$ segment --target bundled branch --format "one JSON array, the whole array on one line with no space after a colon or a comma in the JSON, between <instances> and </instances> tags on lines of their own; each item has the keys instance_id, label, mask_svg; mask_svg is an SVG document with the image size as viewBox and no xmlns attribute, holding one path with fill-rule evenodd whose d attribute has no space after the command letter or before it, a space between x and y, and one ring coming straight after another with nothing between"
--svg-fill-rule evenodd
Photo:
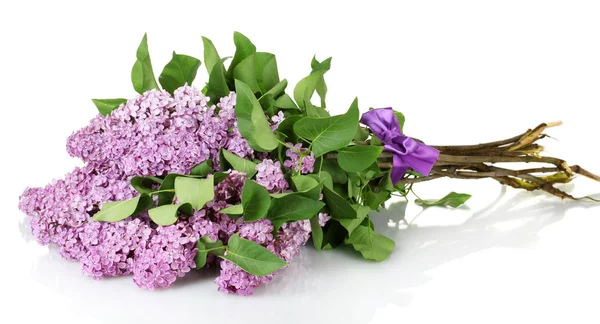
<instances>
[{"instance_id":1,"label":"bundled branch","mask_svg":"<svg viewBox=\"0 0 600 324\"><path fill-rule=\"evenodd\" d=\"M461 179L472 179L491 178L502 184L529 191L542 190L560 198L578 199L555 187L556 183L568 183L578 174L600 182L600 177L586 170L578 165L568 165L565 160L559 158L540 156L545 147L535 143L548 136L543 132L548 128L562 125L561 121L553 123L544 123L519 135L504 140L474 145L432 146L440 151L440 155L430 175L422 177L411 177L405 178L399 181L405 184L422 182L445 177ZM498 163L537 163L549 165L544 167L517 169L511 169L494 165ZM379 167L391 168L391 162L387 161L393 156L388 152L383 152L380 157Z\"/></svg>"}]
</instances>

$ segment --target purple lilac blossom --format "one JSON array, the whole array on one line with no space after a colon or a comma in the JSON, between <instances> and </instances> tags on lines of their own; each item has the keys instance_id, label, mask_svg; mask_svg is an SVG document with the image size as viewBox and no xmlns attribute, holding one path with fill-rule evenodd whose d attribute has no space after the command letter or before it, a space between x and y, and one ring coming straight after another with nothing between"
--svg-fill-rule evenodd
<instances>
[{"instance_id":1,"label":"purple lilac blossom","mask_svg":"<svg viewBox=\"0 0 600 324\"><path fill-rule=\"evenodd\" d=\"M197 89L186 85L176 90L172 96L164 91L151 90L123 104L107 116L98 115L89 125L71 135L67 141L67 153L80 158L87 164L43 188L29 188L20 196L19 208L29 216L33 235L40 244L57 244L62 257L79 261L85 274L95 279L132 274L136 285L149 289L170 286L176 279L194 268L195 245L200 236L207 236L213 240L221 239L225 243L234 233L263 245L276 254L289 261L307 241L310 227L306 221L284 224L274 239L272 232L273 226L267 219L245 224L242 219L232 219L218 211L223 208L240 203L240 196L245 177L243 173L231 171L228 178L215 187L215 198L191 217L182 219L172 226L157 226L150 222L146 214L114 223L90 222L91 216L101 208L104 202L128 199L137 195L128 182L135 175L151 175L160 176L170 173L188 173L191 167L208 159L213 159L218 170L219 149L224 148L241 157L254 158L254 152L239 133L234 112L235 93L220 99L216 106L208 106L209 99ZM227 261L221 261L221 275L216 281L220 290L244 295L251 294L255 287L272 279L273 275L258 277L249 274ZM279 162L269 161L267 152L256 156L264 161L258 166L257 182L274 192L280 192L288 188ZM276 126L282 121L283 115L279 114L271 119ZM209 264L216 264L214 256L209 255Z\"/></svg>"},{"instance_id":2,"label":"purple lilac blossom","mask_svg":"<svg viewBox=\"0 0 600 324\"><path fill-rule=\"evenodd\" d=\"M302 158L302 165L299 164L300 158L300 152L304 153L308 150L306 148L302 148L302 144L298 143L299 144L294 145L288 142L287 145L295 148L293 149L290 148L286 150L286 156L291 159L284 161L284 167L288 170L294 169L298 172L303 174L312 173L314 169L315 160L314 155L312 152Z\"/></svg>"}]
</instances>

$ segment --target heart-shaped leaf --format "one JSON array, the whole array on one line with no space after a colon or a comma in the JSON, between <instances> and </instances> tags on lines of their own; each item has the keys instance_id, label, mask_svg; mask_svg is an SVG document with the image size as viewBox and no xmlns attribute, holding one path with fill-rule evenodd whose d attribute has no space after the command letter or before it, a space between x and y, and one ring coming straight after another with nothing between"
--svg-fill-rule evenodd
<instances>
[{"instance_id":1,"label":"heart-shaped leaf","mask_svg":"<svg viewBox=\"0 0 600 324\"><path fill-rule=\"evenodd\" d=\"M274 150L278 145L277 139L273 133L260 104L249 87L241 81L235 80L236 96L236 100L235 113L238 119L238 128L242 136L247 140L250 147L259 152L268 152Z\"/></svg>"},{"instance_id":2,"label":"heart-shaped leaf","mask_svg":"<svg viewBox=\"0 0 600 324\"><path fill-rule=\"evenodd\" d=\"M306 117L296 122L293 127L296 134L302 138L311 141L311 149L315 156L318 157L328 152L340 149L347 146L352 140L355 134L359 116L358 103L357 99L355 99L348 111L342 115L325 118L318 118Z\"/></svg>"},{"instance_id":3,"label":"heart-shaped leaf","mask_svg":"<svg viewBox=\"0 0 600 324\"><path fill-rule=\"evenodd\" d=\"M374 232L371 223L367 217L364 222L353 231L345 241L347 244L351 244L355 250L359 251L365 259L377 261L383 261L391 254L395 246L395 242L385 236L378 233Z\"/></svg>"},{"instance_id":4,"label":"heart-shaped leaf","mask_svg":"<svg viewBox=\"0 0 600 324\"><path fill-rule=\"evenodd\" d=\"M352 173L362 172L370 166L376 161L383 150L383 146L358 145L343 148L338 151L338 162L340 167L346 171Z\"/></svg>"},{"instance_id":5,"label":"heart-shaped leaf","mask_svg":"<svg viewBox=\"0 0 600 324\"><path fill-rule=\"evenodd\" d=\"M448 206L456 208L464 204L467 200L471 198L472 195L452 192L442 198L436 201L434 200L426 200L418 199L414 202L424 207L437 206Z\"/></svg>"},{"instance_id":6,"label":"heart-shaped leaf","mask_svg":"<svg viewBox=\"0 0 600 324\"><path fill-rule=\"evenodd\" d=\"M271 202L271 198L266 188L249 179L246 179L242 192L242 201L244 221L249 222L255 221L264 217L269 209Z\"/></svg>"},{"instance_id":7,"label":"heart-shaped leaf","mask_svg":"<svg viewBox=\"0 0 600 324\"><path fill-rule=\"evenodd\" d=\"M212 177L204 179L191 178L185 177L176 177L174 185L175 193L179 203L190 203L194 209L199 210L208 202L214 199L214 180Z\"/></svg>"},{"instance_id":8,"label":"heart-shaped leaf","mask_svg":"<svg viewBox=\"0 0 600 324\"><path fill-rule=\"evenodd\" d=\"M112 111L119 107L121 104L125 104L127 101L127 99L92 99L93 102L101 115L105 116L109 115Z\"/></svg>"},{"instance_id":9,"label":"heart-shaped leaf","mask_svg":"<svg viewBox=\"0 0 600 324\"><path fill-rule=\"evenodd\" d=\"M137 59L132 69L131 76L133 86L136 92L142 94L146 91L154 89L159 89L158 85L155 78L149 54L147 40L147 35L145 34L137 50L136 57Z\"/></svg>"},{"instance_id":10,"label":"heart-shaped leaf","mask_svg":"<svg viewBox=\"0 0 600 324\"><path fill-rule=\"evenodd\" d=\"M148 214L153 222L161 226L166 226L174 224L178 218L178 212L181 212L189 216L193 215L193 209L191 203L181 203L177 204L164 205L154 208L148 210Z\"/></svg>"},{"instance_id":11,"label":"heart-shaped leaf","mask_svg":"<svg viewBox=\"0 0 600 324\"><path fill-rule=\"evenodd\" d=\"M124 201L106 202L102 206L101 210L92 217L91 221L117 222L135 215L152 207L154 202L150 196L143 194L141 195Z\"/></svg>"},{"instance_id":12,"label":"heart-shaped leaf","mask_svg":"<svg viewBox=\"0 0 600 324\"><path fill-rule=\"evenodd\" d=\"M190 174L196 176L205 177L209 174L213 173L214 171L212 167L213 165L213 161L209 159L195 166L190 170Z\"/></svg>"},{"instance_id":13,"label":"heart-shaped leaf","mask_svg":"<svg viewBox=\"0 0 600 324\"><path fill-rule=\"evenodd\" d=\"M325 200L328 208L330 212L331 217L335 219L353 219L357 218L357 213L356 211L347 200L338 195L337 193L330 189L324 186L323 191Z\"/></svg>"},{"instance_id":14,"label":"heart-shaped leaf","mask_svg":"<svg viewBox=\"0 0 600 324\"><path fill-rule=\"evenodd\" d=\"M223 256L225 251L225 247L220 239L214 242L207 236L202 236L196 243L197 252L195 258L196 269L200 269L206 265L207 255L210 253L219 256Z\"/></svg>"},{"instance_id":15,"label":"heart-shaped leaf","mask_svg":"<svg viewBox=\"0 0 600 324\"><path fill-rule=\"evenodd\" d=\"M240 172L244 172L248 178L252 178L256 172L256 168L257 164L249 160L240 157L224 149L221 149L220 156L221 170L233 169Z\"/></svg>"},{"instance_id":16,"label":"heart-shaped leaf","mask_svg":"<svg viewBox=\"0 0 600 324\"><path fill-rule=\"evenodd\" d=\"M200 60L190 56L174 53L171 60L164 68L159 77L159 81L163 88L173 95L174 90L186 84L191 85L195 78L197 73L197 71L201 64Z\"/></svg>"},{"instance_id":17,"label":"heart-shaped leaf","mask_svg":"<svg viewBox=\"0 0 600 324\"><path fill-rule=\"evenodd\" d=\"M221 62L221 61L220 57L214 45L211 40L205 37L202 37L203 44L204 50L204 57L205 65L209 76L210 75L211 75L212 70L216 63L217 64Z\"/></svg>"},{"instance_id":18,"label":"heart-shaped leaf","mask_svg":"<svg viewBox=\"0 0 600 324\"><path fill-rule=\"evenodd\" d=\"M234 42L236 49L236 51L227 72L227 79L232 86L233 84L234 76L234 72L238 64L248 57L256 52L256 47L247 37L242 34L238 32L234 32Z\"/></svg>"},{"instance_id":19,"label":"heart-shaped leaf","mask_svg":"<svg viewBox=\"0 0 600 324\"><path fill-rule=\"evenodd\" d=\"M227 250L227 253L221 257L230 261L249 273L258 276L265 276L274 272L286 266L286 262L271 252L266 248L252 241L244 239L239 237L237 233L229 238Z\"/></svg>"}]
</instances>

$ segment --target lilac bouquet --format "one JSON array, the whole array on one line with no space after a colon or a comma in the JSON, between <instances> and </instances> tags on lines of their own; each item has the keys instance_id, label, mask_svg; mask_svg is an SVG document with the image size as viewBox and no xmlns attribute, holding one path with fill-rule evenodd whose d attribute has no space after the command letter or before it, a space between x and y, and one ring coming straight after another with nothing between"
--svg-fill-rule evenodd
<instances>
[{"instance_id":1,"label":"lilac bouquet","mask_svg":"<svg viewBox=\"0 0 600 324\"><path fill-rule=\"evenodd\" d=\"M395 244L392 240L374 231L369 212L383 207L392 195L407 196L413 189L413 184L442 177L474 179L491 178L505 185L528 190L542 190L562 198L577 199L554 186L569 181L578 173L596 180L600 178L577 166L570 166L560 159L540 156L542 147L535 143L552 124L544 124L507 140L467 146L430 146L403 134L404 115L390 108L372 109L360 116L356 99L345 114L330 117L325 104L327 88L323 75L330 69L331 58L320 62L313 57L310 74L296 85L291 96L286 93L287 81L280 79L274 54L261 52L242 34L234 33L236 52L227 67L210 40L204 38L204 61L210 79L202 90L191 86L201 63L197 58L175 53L156 81L149 56L146 36L142 39L131 75L134 88L140 95L132 99L93 99L100 113L85 127L74 133L67 139L67 153L83 160L86 164L43 188L29 188L21 195L19 208L28 215L33 235L40 244L55 244L64 258L80 262L84 274L95 279L132 274L135 285L146 289L165 288L190 271L217 266L221 273L215 280L219 291L249 296L261 283L267 283L297 255L310 238L317 251L349 244L367 260L384 261L392 252ZM438 201L415 201L424 206L461 206L471 195L452 192ZM524 169L511 169L495 166L497 162L527 162L548 164L552 166ZM310 101L315 93L321 98L318 105Z\"/></svg>"}]
</instances>

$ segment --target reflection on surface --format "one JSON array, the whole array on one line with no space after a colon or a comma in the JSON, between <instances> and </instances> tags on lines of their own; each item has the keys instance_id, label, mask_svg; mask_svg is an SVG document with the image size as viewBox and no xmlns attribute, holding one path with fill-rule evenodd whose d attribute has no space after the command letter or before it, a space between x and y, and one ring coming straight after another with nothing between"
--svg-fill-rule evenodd
<instances>
[{"instance_id":1,"label":"reflection on surface","mask_svg":"<svg viewBox=\"0 0 600 324\"><path fill-rule=\"evenodd\" d=\"M424 284L433 279L426 273L448 262L485 249L494 248L526 248L537 240L537 233L546 226L562 220L567 210L574 206L585 208L592 205L561 201L545 195L503 190L494 202L477 211L471 211L467 208L456 210L433 208L407 215L407 206L415 207L405 202L394 203L387 209L372 215L377 230L396 240L396 249L390 259L382 263L365 262L350 248L318 253L309 247L305 248L295 261L271 283L257 290L254 296L249 298L218 293L212 280L217 274L215 269L192 274L180 279L170 289L151 292L137 288L129 277L108 279L97 281L83 277L78 264L63 260L53 248L34 262L31 272L33 278L68 300L70 310L85 318L93 317L106 322L117 322L131 318L134 322L171 320L176 313L179 320L188 319L196 321L226 318L248 322L288 319L294 322L333 322L366 323L374 316L375 310L390 303L401 307L411 304L412 298L407 290ZM467 213L466 220L455 225L441 226L426 226L434 217L442 215L446 220ZM27 226L20 225L26 239L30 237Z\"/></svg>"}]
</instances>

